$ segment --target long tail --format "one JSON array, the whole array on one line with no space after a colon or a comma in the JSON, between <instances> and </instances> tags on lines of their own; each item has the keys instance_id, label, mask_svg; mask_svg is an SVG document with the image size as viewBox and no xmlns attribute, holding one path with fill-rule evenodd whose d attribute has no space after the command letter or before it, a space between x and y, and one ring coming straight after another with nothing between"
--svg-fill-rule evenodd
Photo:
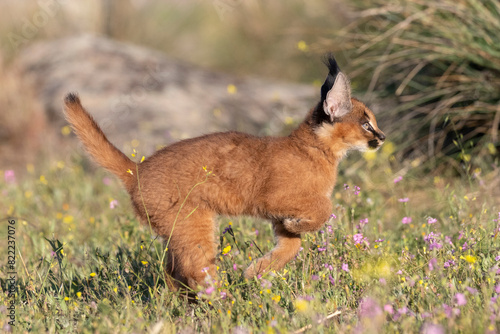
<instances>
[{"instance_id":1,"label":"long tail","mask_svg":"<svg viewBox=\"0 0 500 334\"><path fill-rule=\"evenodd\" d=\"M83 107L77 94L73 93L69 93L64 99L65 107L64 109L66 118L85 147L88 152L98 164L107 169L118 176L129 191L137 181L135 174L136 170L136 164L132 161L109 141L99 126L94 119Z\"/></svg>"}]
</instances>

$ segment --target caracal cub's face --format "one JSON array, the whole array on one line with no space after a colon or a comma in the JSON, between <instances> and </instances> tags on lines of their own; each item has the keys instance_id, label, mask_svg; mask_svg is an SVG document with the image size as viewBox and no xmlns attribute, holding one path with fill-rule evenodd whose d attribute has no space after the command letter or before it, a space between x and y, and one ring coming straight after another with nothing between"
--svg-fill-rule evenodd
<instances>
[{"instance_id":1,"label":"caracal cub's face","mask_svg":"<svg viewBox=\"0 0 500 334\"><path fill-rule=\"evenodd\" d=\"M365 104L355 98L351 98L351 93L350 84L347 78L338 68L336 62L330 60L330 72L322 88L322 108L317 108L313 114L313 118L318 125L315 129L316 133L323 142L335 155L340 156L345 155L348 151L353 150L365 151L371 149L377 149L382 145L385 140L385 135L378 127L374 114Z\"/></svg>"},{"instance_id":2,"label":"caracal cub's face","mask_svg":"<svg viewBox=\"0 0 500 334\"><path fill-rule=\"evenodd\" d=\"M386 137L382 131L378 128L376 119L372 111L361 102L354 98L352 98L352 112L343 117L341 122L335 124L335 133L340 134L343 141L349 147L348 150L354 149L359 151L376 150L384 143Z\"/></svg>"},{"instance_id":3,"label":"caracal cub's face","mask_svg":"<svg viewBox=\"0 0 500 334\"><path fill-rule=\"evenodd\" d=\"M351 99L352 107L351 111L339 119L334 123L323 123L316 131L319 136L327 146L328 146L340 156L344 155L349 151L354 150L358 150L363 152L369 150L377 150L384 142L386 137L383 132L379 129L373 112L361 102L354 98Z\"/></svg>"}]
</instances>

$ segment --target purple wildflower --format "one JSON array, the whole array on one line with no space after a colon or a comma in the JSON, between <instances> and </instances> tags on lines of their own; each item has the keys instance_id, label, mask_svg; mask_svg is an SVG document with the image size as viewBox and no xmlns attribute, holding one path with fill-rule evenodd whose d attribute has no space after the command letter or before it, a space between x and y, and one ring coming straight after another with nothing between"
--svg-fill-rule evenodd
<instances>
[{"instance_id":1,"label":"purple wildflower","mask_svg":"<svg viewBox=\"0 0 500 334\"><path fill-rule=\"evenodd\" d=\"M319 280L319 276L317 275L312 275L311 278L313 281L318 281Z\"/></svg>"},{"instance_id":2,"label":"purple wildflower","mask_svg":"<svg viewBox=\"0 0 500 334\"><path fill-rule=\"evenodd\" d=\"M462 246L462 251L466 251L468 248L467 242L465 242Z\"/></svg>"},{"instance_id":3,"label":"purple wildflower","mask_svg":"<svg viewBox=\"0 0 500 334\"><path fill-rule=\"evenodd\" d=\"M349 272L349 268L347 263L343 263L342 266L342 270L346 272Z\"/></svg>"},{"instance_id":4,"label":"purple wildflower","mask_svg":"<svg viewBox=\"0 0 500 334\"><path fill-rule=\"evenodd\" d=\"M369 243L367 238L365 237L363 237L362 233L358 233L358 234L353 235L353 240L355 245L360 245L364 243L368 245L369 247Z\"/></svg>"},{"instance_id":5,"label":"purple wildflower","mask_svg":"<svg viewBox=\"0 0 500 334\"><path fill-rule=\"evenodd\" d=\"M445 243L449 244L453 246L453 244L450 237L449 236L445 236Z\"/></svg>"},{"instance_id":6,"label":"purple wildflower","mask_svg":"<svg viewBox=\"0 0 500 334\"><path fill-rule=\"evenodd\" d=\"M442 244L436 242L429 245L430 246L429 248L430 250L437 249L441 249L443 247Z\"/></svg>"},{"instance_id":7,"label":"purple wildflower","mask_svg":"<svg viewBox=\"0 0 500 334\"><path fill-rule=\"evenodd\" d=\"M430 217L427 219L427 223L430 224L432 224L437 223L437 219Z\"/></svg>"},{"instance_id":8,"label":"purple wildflower","mask_svg":"<svg viewBox=\"0 0 500 334\"><path fill-rule=\"evenodd\" d=\"M325 263L324 266L325 268L331 271L334 269L332 265Z\"/></svg>"},{"instance_id":9,"label":"purple wildflower","mask_svg":"<svg viewBox=\"0 0 500 334\"><path fill-rule=\"evenodd\" d=\"M355 244L359 244L361 243L363 239L363 235L361 234L355 234L354 236L353 234L353 239L355 243Z\"/></svg>"},{"instance_id":10,"label":"purple wildflower","mask_svg":"<svg viewBox=\"0 0 500 334\"><path fill-rule=\"evenodd\" d=\"M448 260L450 261L446 261L444 264L444 268L449 268L451 266L455 266L456 264L454 260Z\"/></svg>"},{"instance_id":11,"label":"purple wildflower","mask_svg":"<svg viewBox=\"0 0 500 334\"><path fill-rule=\"evenodd\" d=\"M408 224L412 222L412 218L410 217L403 217L402 220L402 224Z\"/></svg>"},{"instance_id":12,"label":"purple wildflower","mask_svg":"<svg viewBox=\"0 0 500 334\"><path fill-rule=\"evenodd\" d=\"M375 242L378 243L385 241L385 239L376 239Z\"/></svg>"},{"instance_id":13,"label":"purple wildflower","mask_svg":"<svg viewBox=\"0 0 500 334\"><path fill-rule=\"evenodd\" d=\"M474 295L475 294L478 292L477 289L470 287L466 287L466 289L469 293Z\"/></svg>"},{"instance_id":14,"label":"purple wildflower","mask_svg":"<svg viewBox=\"0 0 500 334\"><path fill-rule=\"evenodd\" d=\"M422 328L422 334L445 334L445 330L444 329L442 325L430 323L425 323Z\"/></svg>"},{"instance_id":15,"label":"purple wildflower","mask_svg":"<svg viewBox=\"0 0 500 334\"><path fill-rule=\"evenodd\" d=\"M395 185L397 183L401 181L402 181L403 177L401 176L396 177L393 181Z\"/></svg>"},{"instance_id":16,"label":"purple wildflower","mask_svg":"<svg viewBox=\"0 0 500 334\"><path fill-rule=\"evenodd\" d=\"M398 199L399 202L405 203L409 201L409 198L407 197L403 198Z\"/></svg>"},{"instance_id":17,"label":"purple wildflower","mask_svg":"<svg viewBox=\"0 0 500 334\"><path fill-rule=\"evenodd\" d=\"M213 286L211 286L209 287L205 290L205 293L208 295L212 294L215 290L215 287Z\"/></svg>"},{"instance_id":18,"label":"purple wildflower","mask_svg":"<svg viewBox=\"0 0 500 334\"><path fill-rule=\"evenodd\" d=\"M266 288L270 288L272 287L272 283L269 281L265 279L263 279L261 283L261 287Z\"/></svg>"},{"instance_id":19,"label":"purple wildflower","mask_svg":"<svg viewBox=\"0 0 500 334\"><path fill-rule=\"evenodd\" d=\"M434 258L430 260L428 264L429 270L433 271L433 270L437 268L437 260L438 259Z\"/></svg>"},{"instance_id":20,"label":"purple wildflower","mask_svg":"<svg viewBox=\"0 0 500 334\"><path fill-rule=\"evenodd\" d=\"M498 212L498 219L493 219L494 222L499 222L500 224L500 212Z\"/></svg>"},{"instance_id":21,"label":"purple wildflower","mask_svg":"<svg viewBox=\"0 0 500 334\"><path fill-rule=\"evenodd\" d=\"M359 195L360 193L360 187L356 186L354 186L354 193L355 195Z\"/></svg>"},{"instance_id":22,"label":"purple wildflower","mask_svg":"<svg viewBox=\"0 0 500 334\"><path fill-rule=\"evenodd\" d=\"M438 242L440 241L439 238L440 234L438 233L431 232L423 238L426 243L430 245L429 246L430 250L443 248L442 247L442 245Z\"/></svg>"},{"instance_id":23,"label":"purple wildflower","mask_svg":"<svg viewBox=\"0 0 500 334\"><path fill-rule=\"evenodd\" d=\"M460 293L457 293L454 298L458 306L462 306L467 304L467 301L464 294Z\"/></svg>"},{"instance_id":24,"label":"purple wildflower","mask_svg":"<svg viewBox=\"0 0 500 334\"><path fill-rule=\"evenodd\" d=\"M401 315L403 315L408 313L408 308L405 306L400 309L398 309L398 313Z\"/></svg>"},{"instance_id":25,"label":"purple wildflower","mask_svg":"<svg viewBox=\"0 0 500 334\"><path fill-rule=\"evenodd\" d=\"M394 310L392 306L393 305L387 304L385 305L384 306L384 311L392 315L394 312Z\"/></svg>"},{"instance_id":26,"label":"purple wildflower","mask_svg":"<svg viewBox=\"0 0 500 334\"><path fill-rule=\"evenodd\" d=\"M451 318L452 316L452 307L448 306L447 304L443 304L443 309L445 314L447 318Z\"/></svg>"},{"instance_id":27,"label":"purple wildflower","mask_svg":"<svg viewBox=\"0 0 500 334\"><path fill-rule=\"evenodd\" d=\"M16 183L16 179L14 170L6 170L4 173L4 179L7 184L12 184Z\"/></svg>"},{"instance_id":28,"label":"purple wildflower","mask_svg":"<svg viewBox=\"0 0 500 334\"><path fill-rule=\"evenodd\" d=\"M364 317L373 318L381 314L382 314L382 310L378 304L375 300L369 297L366 297L361 300L360 304L358 309L360 317Z\"/></svg>"},{"instance_id":29,"label":"purple wildflower","mask_svg":"<svg viewBox=\"0 0 500 334\"><path fill-rule=\"evenodd\" d=\"M110 208L113 209L117 206L118 206L118 202L117 200L114 200L110 201Z\"/></svg>"},{"instance_id":30,"label":"purple wildflower","mask_svg":"<svg viewBox=\"0 0 500 334\"><path fill-rule=\"evenodd\" d=\"M366 219L361 219L359 224L355 227L359 230L357 231L361 231L364 227L364 226L368 224L369 221L368 218L364 218Z\"/></svg>"},{"instance_id":31,"label":"purple wildflower","mask_svg":"<svg viewBox=\"0 0 500 334\"><path fill-rule=\"evenodd\" d=\"M328 277L331 284L334 285L335 285L335 280L330 274Z\"/></svg>"}]
</instances>

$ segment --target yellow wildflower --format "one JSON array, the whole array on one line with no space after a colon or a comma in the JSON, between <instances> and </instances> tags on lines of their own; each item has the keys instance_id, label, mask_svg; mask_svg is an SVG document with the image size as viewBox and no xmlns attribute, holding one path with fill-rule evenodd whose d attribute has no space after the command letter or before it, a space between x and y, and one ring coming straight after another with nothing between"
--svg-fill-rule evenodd
<instances>
[{"instance_id":1,"label":"yellow wildflower","mask_svg":"<svg viewBox=\"0 0 500 334\"><path fill-rule=\"evenodd\" d=\"M309 306L309 302L303 299L299 299L294 302L294 305L298 312L305 312L308 310Z\"/></svg>"},{"instance_id":2,"label":"yellow wildflower","mask_svg":"<svg viewBox=\"0 0 500 334\"><path fill-rule=\"evenodd\" d=\"M222 254L225 255L230 252L231 248L231 246L229 245L223 249Z\"/></svg>"},{"instance_id":3,"label":"yellow wildflower","mask_svg":"<svg viewBox=\"0 0 500 334\"><path fill-rule=\"evenodd\" d=\"M476 257L471 255L467 255L466 254L465 259L467 262L472 264L476 262Z\"/></svg>"},{"instance_id":4,"label":"yellow wildflower","mask_svg":"<svg viewBox=\"0 0 500 334\"><path fill-rule=\"evenodd\" d=\"M297 47L300 51L305 52L309 51L309 47L305 41L302 40L297 43Z\"/></svg>"},{"instance_id":5,"label":"yellow wildflower","mask_svg":"<svg viewBox=\"0 0 500 334\"><path fill-rule=\"evenodd\" d=\"M227 87L227 92L230 94L235 94L237 91L237 87L235 85L231 84L230 83Z\"/></svg>"}]
</instances>

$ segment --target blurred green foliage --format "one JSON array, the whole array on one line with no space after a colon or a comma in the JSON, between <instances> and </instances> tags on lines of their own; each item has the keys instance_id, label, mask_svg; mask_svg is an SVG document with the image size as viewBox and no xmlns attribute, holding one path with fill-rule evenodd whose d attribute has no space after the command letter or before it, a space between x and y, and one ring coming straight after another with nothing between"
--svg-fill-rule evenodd
<instances>
[{"instance_id":1,"label":"blurred green foliage","mask_svg":"<svg viewBox=\"0 0 500 334\"><path fill-rule=\"evenodd\" d=\"M360 90L386 100L387 104L380 107L380 119L391 139L397 143L400 158L421 157L433 160L433 167L446 156L452 156L456 162L467 162L472 159L498 163L499 153L500 103L500 4L493 0L459 0L427 1L416 0L376 1L357 0L353 2L355 7L355 20L342 30L333 42L324 42L323 46L335 49L348 59L350 74Z\"/></svg>"}]
</instances>

